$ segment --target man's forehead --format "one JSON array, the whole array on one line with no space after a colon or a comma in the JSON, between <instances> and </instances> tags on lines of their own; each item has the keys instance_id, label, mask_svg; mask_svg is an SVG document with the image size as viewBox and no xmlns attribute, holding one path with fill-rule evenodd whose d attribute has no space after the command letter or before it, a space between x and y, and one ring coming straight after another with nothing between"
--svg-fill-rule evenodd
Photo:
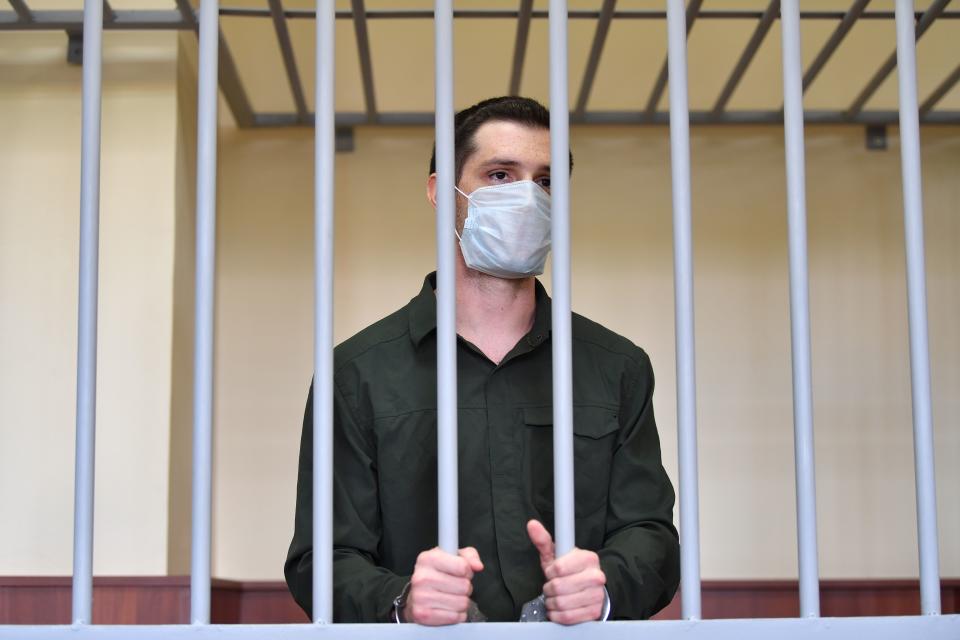
<instances>
[{"instance_id":1,"label":"man's forehead","mask_svg":"<svg viewBox=\"0 0 960 640\"><path fill-rule=\"evenodd\" d=\"M474 161L481 163L486 163L497 159L528 163L531 162L549 165L550 155L550 135L548 129L507 121L491 121L480 126L474 136Z\"/></svg>"}]
</instances>

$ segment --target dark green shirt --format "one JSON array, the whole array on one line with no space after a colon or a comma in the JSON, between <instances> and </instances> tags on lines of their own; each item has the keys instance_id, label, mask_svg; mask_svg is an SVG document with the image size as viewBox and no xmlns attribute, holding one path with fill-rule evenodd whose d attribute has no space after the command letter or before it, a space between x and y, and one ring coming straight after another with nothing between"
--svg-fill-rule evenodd
<instances>
[{"instance_id":1,"label":"dark green shirt","mask_svg":"<svg viewBox=\"0 0 960 640\"><path fill-rule=\"evenodd\" d=\"M392 603L410 577L418 554L437 545L436 410L436 304L433 273L411 303L335 348L334 421L334 619L338 622L390 621ZM576 314L572 315L576 546L598 552L612 606L610 619L646 619L671 601L679 581L679 545L672 519L674 491L663 468L652 403L654 380L648 355L630 341ZM468 342L458 337L459 545L476 547L486 568L475 576L473 598L491 621L517 621L523 604L541 593L544 580L537 553L526 533L526 521L534 517L553 530L552 391L549 297L537 281L535 323L498 366ZM312 536L312 388L303 423L294 535L284 569L293 596L309 614L311 608Z\"/></svg>"}]
</instances>

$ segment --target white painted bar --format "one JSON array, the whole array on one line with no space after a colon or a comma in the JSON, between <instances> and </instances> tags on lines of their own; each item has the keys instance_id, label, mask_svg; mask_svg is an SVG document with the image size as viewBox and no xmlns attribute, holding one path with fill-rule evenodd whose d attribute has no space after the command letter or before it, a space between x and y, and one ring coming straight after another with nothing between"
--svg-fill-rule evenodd
<instances>
[{"instance_id":1,"label":"white painted bar","mask_svg":"<svg viewBox=\"0 0 960 640\"><path fill-rule=\"evenodd\" d=\"M437 313L437 386L438 506L438 537L440 549L456 555L458 548L458 487L456 317L455 301L456 297L455 262L456 258L454 131L453 70L453 17L451 0L436 0L434 24L435 34L435 101L436 179Z\"/></svg>"},{"instance_id":2,"label":"white painted bar","mask_svg":"<svg viewBox=\"0 0 960 640\"><path fill-rule=\"evenodd\" d=\"M334 100L335 0L317 0L316 38L315 189L314 358L313 426L313 491L312 614L315 623L331 623L333 618L333 316L334 258L334 195L335 149Z\"/></svg>"},{"instance_id":3,"label":"white painted bar","mask_svg":"<svg viewBox=\"0 0 960 640\"><path fill-rule=\"evenodd\" d=\"M553 366L552 370L554 426L553 431L554 497L554 538L558 557L575 547L572 374L572 321L571 310L569 160L568 53L567 44L567 0L551 0L549 7L551 175L552 311L551 337Z\"/></svg>"},{"instance_id":4,"label":"white painted bar","mask_svg":"<svg viewBox=\"0 0 960 640\"><path fill-rule=\"evenodd\" d=\"M196 239L193 465L191 556L191 621L195 624L209 624L210 618L211 478L213 399L213 357L216 201L218 62L218 0L202 0L200 7L199 36Z\"/></svg>"},{"instance_id":5,"label":"white painted bar","mask_svg":"<svg viewBox=\"0 0 960 640\"><path fill-rule=\"evenodd\" d=\"M913 419L921 601L921 612L926 615L941 614L937 512L935 478L926 295L924 234L916 66L914 8L912 0L897 0L896 11L899 105L904 214Z\"/></svg>"},{"instance_id":6,"label":"white painted bar","mask_svg":"<svg viewBox=\"0 0 960 640\"><path fill-rule=\"evenodd\" d=\"M800 33L799 0L781 0L783 85L784 89L784 124L787 189L793 382L797 529L799 573L800 615L804 617L820 616L817 538L810 340L805 188L805 166L802 73Z\"/></svg>"},{"instance_id":7,"label":"white painted bar","mask_svg":"<svg viewBox=\"0 0 960 640\"><path fill-rule=\"evenodd\" d=\"M92 581L97 360L100 163L101 93L103 4L100 0L84 0L84 28L82 86L81 177L78 307L78 348L76 414L75 486L73 546L72 618L74 624L90 624L92 620Z\"/></svg>"},{"instance_id":8,"label":"white painted bar","mask_svg":"<svg viewBox=\"0 0 960 640\"><path fill-rule=\"evenodd\" d=\"M681 595L682 617L687 620L698 620L701 616L698 467L697 444L692 241L690 181L689 114L687 91L686 21L683 0L667 0L669 92L674 252L675 304L677 375L680 537L681 555Z\"/></svg>"}]
</instances>

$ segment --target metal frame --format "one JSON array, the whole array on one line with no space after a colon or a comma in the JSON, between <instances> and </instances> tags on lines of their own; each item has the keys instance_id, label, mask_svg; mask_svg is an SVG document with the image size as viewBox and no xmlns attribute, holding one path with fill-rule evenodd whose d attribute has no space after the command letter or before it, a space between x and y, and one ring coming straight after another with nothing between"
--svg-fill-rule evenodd
<instances>
[{"instance_id":1,"label":"metal frame","mask_svg":"<svg viewBox=\"0 0 960 640\"><path fill-rule=\"evenodd\" d=\"M282 0L268 0L269 8L220 7L220 16L273 19L296 110L290 113L254 113L226 41L221 32L219 77L221 89L240 128L310 125L314 117L307 110L285 20L316 19L316 10L282 8ZM605 0L599 10L572 10L567 13L568 20L597 20L597 26L571 120L579 124L668 124L668 114L657 109L667 85L667 61L662 65L645 104L636 109L613 112L588 110L587 106L611 23L615 20L667 20L666 10L617 10L615 0ZM691 0L686 10L687 35L697 20L758 20L757 25L710 111L690 113L690 124L782 124L784 110L730 110L726 108L773 23L781 17L777 0L772 0L765 10L701 10L702 0ZM366 124L389 125L433 125L432 112L385 112L377 109L368 24L369 20L433 20L434 11L419 9L366 10L363 0L351 0L351 9L335 11L335 20L352 20L356 36L365 104L365 113L337 112L336 123L340 127ZM895 11L867 10L870 0L854 0L847 11L799 11L800 20L838 20L837 27L803 75L803 88L806 92L859 20L895 20ZM533 0L519 0L517 9L453 9L453 19L517 19L517 31L507 91L511 95L519 95L531 20L548 18L549 11L533 9ZM897 124L897 111L862 109L896 65L896 53L890 55L846 110L804 112L804 121L811 124ZM188 0L176 0L178 10L108 10L104 30L181 30L197 28ZM14 11L0 11L0 30L51 30L82 31L82 12L58 10L32 11L25 0L7 0ZM959 66L921 104L921 124L960 124L960 111L936 110L935 105L960 79ZM960 19L960 11L945 11L950 0L937 0L928 10L912 12L917 24L915 36L919 39L937 19Z\"/></svg>"},{"instance_id":2,"label":"metal frame","mask_svg":"<svg viewBox=\"0 0 960 640\"><path fill-rule=\"evenodd\" d=\"M855 99L847 111L847 115L853 117L860 113L865 105L888 76L897 66L897 50L890 55ZM935 0L927 10L922 15L916 24L915 33L915 39L919 40L943 11L950 0ZM910 8L911 17L916 15Z\"/></svg>"}]
</instances>

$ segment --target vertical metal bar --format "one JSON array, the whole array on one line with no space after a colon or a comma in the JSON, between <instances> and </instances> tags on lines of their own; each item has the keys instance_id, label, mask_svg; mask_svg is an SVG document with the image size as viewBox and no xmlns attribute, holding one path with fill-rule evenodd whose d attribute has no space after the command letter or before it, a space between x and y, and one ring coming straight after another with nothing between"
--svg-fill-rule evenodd
<instances>
[{"instance_id":1,"label":"vertical metal bar","mask_svg":"<svg viewBox=\"0 0 960 640\"><path fill-rule=\"evenodd\" d=\"M866 104L897 65L897 52L895 51L887 58L845 113L847 119L852 119L860 113ZM915 24L915 39L919 40L945 9L951 0L934 0ZM911 16L911 21L916 19L915 14Z\"/></svg>"},{"instance_id":2,"label":"vertical metal bar","mask_svg":"<svg viewBox=\"0 0 960 640\"><path fill-rule=\"evenodd\" d=\"M458 549L457 371L456 350L455 212L454 115L453 84L453 16L451 0L436 0L434 24L435 34L435 81L436 191L437 204L436 237L438 266L437 271L437 321L438 483L438 538L440 548L449 553L456 554Z\"/></svg>"},{"instance_id":3,"label":"vertical metal bar","mask_svg":"<svg viewBox=\"0 0 960 640\"><path fill-rule=\"evenodd\" d=\"M101 92L103 6L101 0L85 0L82 84L82 116L80 230L78 305L78 344L76 424L74 532L72 600L72 617L74 624L91 624L92 600L92 579L96 397L99 228Z\"/></svg>"},{"instance_id":4,"label":"vertical metal bar","mask_svg":"<svg viewBox=\"0 0 960 640\"><path fill-rule=\"evenodd\" d=\"M201 0L199 21L196 246L194 389L192 520L191 553L191 621L195 624L208 624L210 619L211 475L212 451L214 294L217 142L218 52L218 0Z\"/></svg>"},{"instance_id":5,"label":"vertical metal bar","mask_svg":"<svg viewBox=\"0 0 960 640\"><path fill-rule=\"evenodd\" d=\"M920 575L921 610L924 615L939 615L941 611L938 558L938 542L930 382L926 297L923 213L915 49L913 0L896 0L896 21L901 154L904 207L905 239L913 412L914 446Z\"/></svg>"},{"instance_id":6,"label":"vertical metal bar","mask_svg":"<svg viewBox=\"0 0 960 640\"><path fill-rule=\"evenodd\" d=\"M335 0L317 0L316 40L315 151L315 271L314 347L315 379L313 411L314 436L313 445L313 604L312 608L314 623L333 623L333 484L333 293L335 130L334 121Z\"/></svg>"},{"instance_id":7,"label":"vertical metal bar","mask_svg":"<svg viewBox=\"0 0 960 640\"><path fill-rule=\"evenodd\" d=\"M692 236L690 182L689 116L687 92L687 63L686 46L687 24L682 0L667 0L669 92L674 249L677 381L681 559L681 592L682 618L689 620L701 619L698 466L697 448L693 284Z\"/></svg>"},{"instance_id":8,"label":"vertical metal bar","mask_svg":"<svg viewBox=\"0 0 960 640\"><path fill-rule=\"evenodd\" d=\"M802 93L802 69L800 46L800 22L798 0L783 0L781 12L786 168L787 186L792 344L797 525L799 569L800 613L804 618L820 616L817 539L811 376L805 188L805 162Z\"/></svg>"},{"instance_id":9,"label":"vertical metal bar","mask_svg":"<svg viewBox=\"0 0 960 640\"><path fill-rule=\"evenodd\" d=\"M569 159L568 57L567 36L567 0L551 0L549 6L549 41L550 59L549 82L550 95L552 259L552 370L554 427L553 444L555 521L554 528L557 556L568 553L575 546L573 454L571 287L570 278Z\"/></svg>"},{"instance_id":10,"label":"vertical metal bar","mask_svg":"<svg viewBox=\"0 0 960 640\"><path fill-rule=\"evenodd\" d=\"M664 60L655 83L647 102L645 109L645 116L649 119L653 119L656 113L657 108L663 93L666 88L668 76L668 60ZM689 33L700 11L703 0L690 0L685 17L685 34Z\"/></svg>"}]
</instances>

